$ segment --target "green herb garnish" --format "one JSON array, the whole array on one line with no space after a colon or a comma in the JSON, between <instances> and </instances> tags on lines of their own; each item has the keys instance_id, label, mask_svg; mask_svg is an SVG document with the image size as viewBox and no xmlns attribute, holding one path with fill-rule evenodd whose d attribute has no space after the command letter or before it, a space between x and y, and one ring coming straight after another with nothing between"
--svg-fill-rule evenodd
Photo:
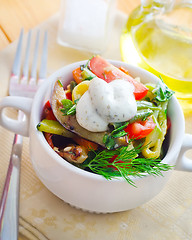
<instances>
[{"instance_id":1,"label":"green herb garnish","mask_svg":"<svg viewBox=\"0 0 192 240\"><path fill-rule=\"evenodd\" d=\"M174 93L175 92L171 90L166 86L168 85L164 84L163 80L160 75L161 82L160 80L160 83L156 86L158 87L154 89L153 92L156 96L155 99L160 102L162 102L170 100L170 99Z\"/></svg>"},{"instance_id":2,"label":"green herb garnish","mask_svg":"<svg viewBox=\"0 0 192 240\"><path fill-rule=\"evenodd\" d=\"M132 123L138 121L145 121L149 116L153 114L153 110L152 110L148 108L149 109L146 109L138 110L135 116L129 120L129 123Z\"/></svg>"},{"instance_id":3,"label":"green herb garnish","mask_svg":"<svg viewBox=\"0 0 192 240\"><path fill-rule=\"evenodd\" d=\"M148 102L146 99L146 101L144 100L137 101L137 110L149 109L154 110L161 110L161 108L160 107L155 105L155 103L151 102L149 98Z\"/></svg>"},{"instance_id":4,"label":"green herb garnish","mask_svg":"<svg viewBox=\"0 0 192 240\"><path fill-rule=\"evenodd\" d=\"M103 143L104 143L106 148L109 149L109 150L114 148L115 144L115 140L111 135L107 134L105 134L103 138Z\"/></svg>"},{"instance_id":5,"label":"green herb garnish","mask_svg":"<svg viewBox=\"0 0 192 240\"><path fill-rule=\"evenodd\" d=\"M115 138L119 138L124 136L128 134L124 131L124 129L128 124L128 122L123 122L121 123L115 123L110 125L109 127L113 127L113 130L109 133L105 134L103 138L103 142L108 150L113 149L114 149L116 142L115 143Z\"/></svg>"},{"instance_id":6,"label":"green herb garnish","mask_svg":"<svg viewBox=\"0 0 192 240\"><path fill-rule=\"evenodd\" d=\"M94 152L93 150L87 160L83 163L82 167L90 170L94 173L104 176L106 179L110 180L113 178L121 176L129 183L135 187L137 187L131 177L143 177L146 173L150 175L157 176L162 176L162 171L166 171L171 170L173 166L168 165L161 162L161 159L147 159L139 157L138 156L141 152L143 148L141 145L130 149L130 145L125 147L121 147L113 150L108 150L106 149L100 152Z\"/></svg>"},{"instance_id":7,"label":"green herb garnish","mask_svg":"<svg viewBox=\"0 0 192 240\"><path fill-rule=\"evenodd\" d=\"M106 79L106 75L104 71L102 74L104 78L105 79Z\"/></svg>"},{"instance_id":8,"label":"green herb garnish","mask_svg":"<svg viewBox=\"0 0 192 240\"><path fill-rule=\"evenodd\" d=\"M97 76L89 70L88 67L84 67L86 68L83 68L82 73L81 71L82 80L91 80Z\"/></svg>"},{"instance_id":9,"label":"green herb garnish","mask_svg":"<svg viewBox=\"0 0 192 240\"><path fill-rule=\"evenodd\" d=\"M59 79L58 82L61 87L63 87L63 85L61 81Z\"/></svg>"},{"instance_id":10,"label":"green herb garnish","mask_svg":"<svg viewBox=\"0 0 192 240\"><path fill-rule=\"evenodd\" d=\"M76 104L72 104L74 103L70 100L68 99L65 99L61 100L61 101L63 105L63 108L59 110L64 114L62 115L75 115L76 113Z\"/></svg>"},{"instance_id":11,"label":"green herb garnish","mask_svg":"<svg viewBox=\"0 0 192 240\"><path fill-rule=\"evenodd\" d=\"M85 80L91 80L97 76L90 70L88 64L89 66L89 63L92 58L92 56L87 62L85 65L81 65L80 68L82 72L81 73L82 78L83 82Z\"/></svg>"}]
</instances>

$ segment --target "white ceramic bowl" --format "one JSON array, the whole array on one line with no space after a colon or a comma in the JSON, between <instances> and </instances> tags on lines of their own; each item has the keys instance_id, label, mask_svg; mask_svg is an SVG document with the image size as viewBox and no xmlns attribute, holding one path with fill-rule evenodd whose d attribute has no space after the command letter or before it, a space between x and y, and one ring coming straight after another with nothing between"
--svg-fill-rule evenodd
<instances>
[{"instance_id":1,"label":"white ceramic bowl","mask_svg":"<svg viewBox=\"0 0 192 240\"><path fill-rule=\"evenodd\" d=\"M155 177L147 175L141 178L133 178L137 187L133 187L121 178L111 180L107 180L103 177L78 168L67 162L51 149L41 132L37 131L36 127L41 119L42 109L45 102L49 99L54 84L57 78L61 76L65 79L64 86L72 80L72 71L87 61L82 61L66 66L60 69L50 76L40 88L36 94L32 104L32 99L24 99L20 97L7 97L2 100L0 104L0 124L12 131L30 137L30 155L33 166L37 175L42 182L49 190L69 204L88 211L105 213L110 212L118 212L134 208L150 200L160 192L168 180L172 171L164 172L162 176ZM180 105L173 95L168 107L168 114L171 120L170 141L168 151L162 162L175 165L177 169L192 171L192 164L184 155L186 150L192 148L192 135L184 135L185 126L184 117ZM115 61L111 61L114 65L126 68L133 77L140 77L143 83L150 82L156 82L160 80L157 77L150 73L140 68L135 67L122 62ZM15 120L8 119L3 112L4 107L13 107L23 110L27 117L25 121L22 125Z\"/></svg>"}]
</instances>

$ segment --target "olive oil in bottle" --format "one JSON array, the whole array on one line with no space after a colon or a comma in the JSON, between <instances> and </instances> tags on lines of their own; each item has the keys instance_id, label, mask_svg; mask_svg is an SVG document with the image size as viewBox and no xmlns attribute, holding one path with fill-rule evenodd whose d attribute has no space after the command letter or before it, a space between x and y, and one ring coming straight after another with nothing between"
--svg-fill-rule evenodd
<instances>
[{"instance_id":1,"label":"olive oil in bottle","mask_svg":"<svg viewBox=\"0 0 192 240\"><path fill-rule=\"evenodd\" d=\"M121 53L123 61L139 66L148 70L156 75L161 77L168 87L174 91L182 106L185 113L192 112L192 9L187 6L181 7L176 6L171 12L161 14L152 13L148 10L141 11L141 8L136 9L129 18L126 26L122 33L120 42L121 46Z\"/></svg>"}]
</instances>

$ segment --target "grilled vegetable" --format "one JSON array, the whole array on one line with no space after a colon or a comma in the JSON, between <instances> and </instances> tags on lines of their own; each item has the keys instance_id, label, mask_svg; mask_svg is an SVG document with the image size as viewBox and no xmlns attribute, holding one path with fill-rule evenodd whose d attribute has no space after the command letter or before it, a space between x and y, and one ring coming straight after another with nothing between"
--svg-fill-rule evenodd
<instances>
[{"instance_id":1,"label":"grilled vegetable","mask_svg":"<svg viewBox=\"0 0 192 240\"><path fill-rule=\"evenodd\" d=\"M63 107L62 100L66 98L66 96L62 85L60 81L56 81L53 92L51 102L53 112L58 121L68 130L88 140L96 143L104 147L105 147L103 140L104 136L109 133L107 132L91 132L80 126L76 119L76 115L64 115L62 111ZM127 145L127 141L118 141L118 139L115 139L115 147L123 146Z\"/></svg>"}]
</instances>

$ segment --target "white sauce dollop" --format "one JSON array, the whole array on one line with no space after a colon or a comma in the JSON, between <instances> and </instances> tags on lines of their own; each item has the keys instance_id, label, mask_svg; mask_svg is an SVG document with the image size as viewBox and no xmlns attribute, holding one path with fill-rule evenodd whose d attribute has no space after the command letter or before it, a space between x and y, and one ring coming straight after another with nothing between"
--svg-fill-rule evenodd
<instances>
[{"instance_id":1,"label":"white sauce dollop","mask_svg":"<svg viewBox=\"0 0 192 240\"><path fill-rule=\"evenodd\" d=\"M135 98L133 93L134 89L133 85L127 81L122 79L118 79L108 83L101 79L96 77L97 78L92 79L90 83L88 91L85 92L78 102L76 108L76 117L79 124L84 128L90 131L94 132L98 132L107 131L109 123L118 122L122 122L127 121L134 117L137 111L137 106Z\"/></svg>"}]
</instances>

